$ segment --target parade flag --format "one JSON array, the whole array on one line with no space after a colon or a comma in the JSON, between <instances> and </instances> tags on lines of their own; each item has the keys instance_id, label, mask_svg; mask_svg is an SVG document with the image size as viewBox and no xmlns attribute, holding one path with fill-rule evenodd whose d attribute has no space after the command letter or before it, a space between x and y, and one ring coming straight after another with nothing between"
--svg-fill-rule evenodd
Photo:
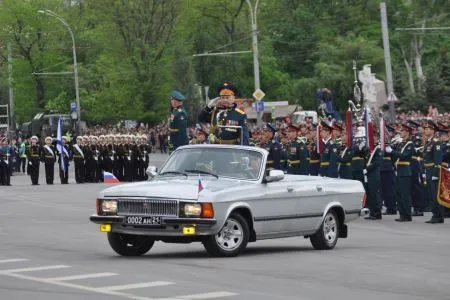
<instances>
[{"instance_id":1,"label":"parade flag","mask_svg":"<svg viewBox=\"0 0 450 300\"><path fill-rule=\"evenodd\" d=\"M323 148L324 148L323 142L321 134L322 126L319 121L319 123L317 127L317 133L316 149L318 154L321 154L323 152Z\"/></svg>"},{"instance_id":2,"label":"parade flag","mask_svg":"<svg viewBox=\"0 0 450 300\"><path fill-rule=\"evenodd\" d=\"M103 177L104 183L120 183L120 182L113 174L109 172L103 171Z\"/></svg>"},{"instance_id":3,"label":"parade flag","mask_svg":"<svg viewBox=\"0 0 450 300\"><path fill-rule=\"evenodd\" d=\"M347 148L351 149L353 146L353 116L350 107L346 113L346 128L347 142L346 144Z\"/></svg>"},{"instance_id":4,"label":"parade flag","mask_svg":"<svg viewBox=\"0 0 450 300\"><path fill-rule=\"evenodd\" d=\"M380 123L380 146L382 151L385 151L386 143L386 141L385 123L383 118L381 118Z\"/></svg>"},{"instance_id":5,"label":"parade flag","mask_svg":"<svg viewBox=\"0 0 450 300\"><path fill-rule=\"evenodd\" d=\"M365 130L366 144L371 153L372 150L373 152L374 145L373 126L373 125L370 114L370 110L368 106L366 106L364 112L365 126Z\"/></svg>"},{"instance_id":6,"label":"parade flag","mask_svg":"<svg viewBox=\"0 0 450 300\"><path fill-rule=\"evenodd\" d=\"M201 180L200 174L199 173L198 184L198 193L199 193L203 190L203 186Z\"/></svg>"},{"instance_id":7,"label":"parade flag","mask_svg":"<svg viewBox=\"0 0 450 300\"><path fill-rule=\"evenodd\" d=\"M66 164L65 165L64 149L65 151L62 141L62 121L61 116L59 116L57 130L57 149L60 156L60 166L62 171L65 172Z\"/></svg>"},{"instance_id":8,"label":"parade flag","mask_svg":"<svg viewBox=\"0 0 450 300\"><path fill-rule=\"evenodd\" d=\"M444 206L445 207L450 208L450 170L446 168L442 167L440 167L440 171L439 182L437 199L440 205Z\"/></svg>"}]
</instances>

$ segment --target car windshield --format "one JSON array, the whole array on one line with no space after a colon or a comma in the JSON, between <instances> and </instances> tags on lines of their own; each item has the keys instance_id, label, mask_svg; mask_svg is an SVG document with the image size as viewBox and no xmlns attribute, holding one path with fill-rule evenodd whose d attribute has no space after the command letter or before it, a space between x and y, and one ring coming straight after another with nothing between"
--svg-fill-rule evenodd
<instances>
[{"instance_id":1,"label":"car windshield","mask_svg":"<svg viewBox=\"0 0 450 300\"><path fill-rule=\"evenodd\" d=\"M257 180L260 174L263 156L260 152L242 149L220 148L212 148L200 147L198 148L180 149L174 153L160 171L160 175L170 172L180 172L195 175L199 174L203 176L235 178L245 180Z\"/></svg>"}]
</instances>

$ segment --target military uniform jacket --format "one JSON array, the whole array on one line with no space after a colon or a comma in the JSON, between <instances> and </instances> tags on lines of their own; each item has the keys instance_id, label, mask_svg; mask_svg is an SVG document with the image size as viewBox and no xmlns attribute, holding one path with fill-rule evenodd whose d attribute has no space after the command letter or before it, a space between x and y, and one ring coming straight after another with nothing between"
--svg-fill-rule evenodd
<instances>
[{"instance_id":1,"label":"military uniform jacket","mask_svg":"<svg viewBox=\"0 0 450 300\"><path fill-rule=\"evenodd\" d=\"M367 177L370 178L376 178L374 179L380 178L380 168L383 155L383 153L379 145L377 145L369 156L366 156L367 165L366 163Z\"/></svg>"},{"instance_id":2,"label":"military uniform jacket","mask_svg":"<svg viewBox=\"0 0 450 300\"><path fill-rule=\"evenodd\" d=\"M352 148L353 154L351 168L352 166L352 172L362 172L365 168L365 161L366 151L364 148L360 150L358 146L356 145Z\"/></svg>"},{"instance_id":3,"label":"military uniform jacket","mask_svg":"<svg viewBox=\"0 0 450 300\"><path fill-rule=\"evenodd\" d=\"M383 155L383 157L381 161L380 172L393 172L394 170L392 154L392 152L390 153L384 152Z\"/></svg>"},{"instance_id":4,"label":"military uniform jacket","mask_svg":"<svg viewBox=\"0 0 450 300\"><path fill-rule=\"evenodd\" d=\"M79 144L73 144L72 148L73 158L77 160L81 160L85 158L84 157L83 147L78 145Z\"/></svg>"},{"instance_id":5,"label":"military uniform jacket","mask_svg":"<svg viewBox=\"0 0 450 300\"><path fill-rule=\"evenodd\" d=\"M286 146L286 150L288 159L288 164L290 169L294 169L298 174L304 175L308 175L308 150L306 144L296 139Z\"/></svg>"},{"instance_id":6,"label":"military uniform jacket","mask_svg":"<svg viewBox=\"0 0 450 300\"><path fill-rule=\"evenodd\" d=\"M0 165L7 165L9 164L11 155L12 155L11 152L12 149L11 149L8 144L7 146L0 146Z\"/></svg>"},{"instance_id":7,"label":"military uniform jacket","mask_svg":"<svg viewBox=\"0 0 450 300\"><path fill-rule=\"evenodd\" d=\"M172 108L172 109L169 121L169 128L170 136L169 134L170 142L176 150L177 147L189 144L189 139L187 133L187 113L183 107Z\"/></svg>"},{"instance_id":8,"label":"military uniform jacket","mask_svg":"<svg viewBox=\"0 0 450 300\"><path fill-rule=\"evenodd\" d=\"M398 147L392 153L392 157L395 161L394 165L396 169L397 176L402 177L412 176L411 169L411 163L412 156L414 149L414 144L409 140L400 143Z\"/></svg>"},{"instance_id":9,"label":"military uniform jacket","mask_svg":"<svg viewBox=\"0 0 450 300\"><path fill-rule=\"evenodd\" d=\"M42 147L41 156L41 161L42 161L46 164L50 164L55 162L56 160L56 152L53 146L46 145Z\"/></svg>"},{"instance_id":10,"label":"military uniform jacket","mask_svg":"<svg viewBox=\"0 0 450 300\"><path fill-rule=\"evenodd\" d=\"M445 168L449 168L450 158L450 141L448 141L444 144L441 144L442 148L442 150L443 156L441 165Z\"/></svg>"},{"instance_id":11,"label":"military uniform jacket","mask_svg":"<svg viewBox=\"0 0 450 300\"><path fill-rule=\"evenodd\" d=\"M33 161L40 160L41 154L41 146L37 144L35 145L29 145L26 150L27 157L28 161Z\"/></svg>"},{"instance_id":12,"label":"military uniform jacket","mask_svg":"<svg viewBox=\"0 0 450 300\"><path fill-rule=\"evenodd\" d=\"M352 148L345 147L341 152L338 157L338 169L339 177L345 179L352 179L352 170L351 165L353 156L353 152Z\"/></svg>"},{"instance_id":13,"label":"military uniform jacket","mask_svg":"<svg viewBox=\"0 0 450 300\"><path fill-rule=\"evenodd\" d=\"M242 145L249 145L249 133L247 125L247 116L245 112L237 108L235 104L230 108L222 109L215 107L211 109L208 107L204 108L200 114L198 120L203 123L210 123L212 128L214 128L216 137L220 140L229 141L239 140L241 135L240 128L222 128L217 126L241 126L243 131L242 134L243 138Z\"/></svg>"},{"instance_id":14,"label":"military uniform jacket","mask_svg":"<svg viewBox=\"0 0 450 300\"><path fill-rule=\"evenodd\" d=\"M323 176L335 178L339 177L338 176L338 167L337 162L338 158L337 152L337 148L333 141L330 139L328 142L324 143L323 151L320 156L320 175Z\"/></svg>"},{"instance_id":15,"label":"military uniform jacket","mask_svg":"<svg viewBox=\"0 0 450 300\"><path fill-rule=\"evenodd\" d=\"M64 156L64 163L67 167L68 165L70 160L72 160L72 155L70 150L69 145L65 144L67 145L63 145L62 153L58 153L59 159L58 158L58 163L61 163L61 156Z\"/></svg>"},{"instance_id":16,"label":"military uniform jacket","mask_svg":"<svg viewBox=\"0 0 450 300\"><path fill-rule=\"evenodd\" d=\"M411 171L413 175L414 176L422 173L421 159L420 154L416 149L422 147L422 138L419 136L413 136L411 140L414 146L413 148L413 152L411 162Z\"/></svg>"},{"instance_id":17,"label":"military uniform jacket","mask_svg":"<svg viewBox=\"0 0 450 300\"><path fill-rule=\"evenodd\" d=\"M431 180L433 176L439 178L439 167L442 161L442 147L440 142L432 138L425 142L424 146L423 157L423 165L424 171L426 175L427 180Z\"/></svg>"},{"instance_id":18,"label":"military uniform jacket","mask_svg":"<svg viewBox=\"0 0 450 300\"><path fill-rule=\"evenodd\" d=\"M286 153L282 144L276 140L272 140L266 147L268 147L269 154L268 155L267 161L266 170L273 170L271 169L284 170L286 166L282 164L282 160L286 158Z\"/></svg>"}]
</instances>

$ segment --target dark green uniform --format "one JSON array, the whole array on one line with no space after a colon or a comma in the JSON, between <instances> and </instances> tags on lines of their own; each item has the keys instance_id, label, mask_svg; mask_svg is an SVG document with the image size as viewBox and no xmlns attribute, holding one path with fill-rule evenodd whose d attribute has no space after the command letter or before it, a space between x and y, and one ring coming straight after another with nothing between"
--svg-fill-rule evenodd
<instances>
[{"instance_id":1,"label":"dark green uniform","mask_svg":"<svg viewBox=\"0 0 450 300\"><path fill-rule=\"evenodd\" d=\"M304 175L308 175L308 150L306 145L301 138L297 138L287 145L286 148L288 155L288 162L287 173L290 174Z\"/></svg>"},{"instance_id":2,"label":"dark green uniform","mask_svg":"<svg viewBox=\"0 0 450 300\"><path fill-rule=\"evenodd\" d=\"M357 180L364 184L365 186L364 176L363 171L365 167L365 159L364 159L366 151L365 148L359 149L359 147L355 145L352 150L353 154L351 166L352 170L352 174L353 180Z\"/></svg>"},{"instance_id":3,"label":"dark green uniform","mask_svg":"<svg viewBox=\"0 0 450 300\"><path fill-rule=\"evenodd\" d=\"M344 148L340 153L338 157L338 169L339 177L343 179L352 179L352 170L351 166L353 155L353 150L350 148L344 147Z\"/></svg>"},{"instance_id":4,"label":"dark green uniform","mask_svg":"<svg viewBox=\"0 0 450 300\"><path fill-rule=\"evenodd\" d=\"M431 138L425 142L423 154L423 160L424 178L426 182L425 189L425 194L427 198L427 204L431 204L433 216L432 220L443 221L443 210L442 206L438 203L437 199L437 195L439 172L439 167L442 162L442 148L441 143L437 140Z\"/></svg>"},{"instance_id":5,"label":"dark green uniform","mask_svg":"<svg viewBox=\"0 0 450 300\"><path fill-rule=\"evenodd\" d=\"M337 170L337 148L331 138L327 143L324 143L323 151L320 156L320 172L319 170L320 176L322 176L336 178L338 177Z\"/></svg>"},{"instance_id":6,"label":"dark green uniform","mask_svg":"<svg viewBox=\"0 0 450 300\"><path fill-rule=\"evenodd\" d=\"M380 172L381 161L383 156L380 146L376 146L369 156L369 150L365 158L367 162L366 168L363 172L367 178L367 185L366 183L367 191L367 205L370 211L370 215L367 219L381 219L381 215L382 203L380 195L380 187L381 183Z\"/></svg>"},{"instance_id":7,"label":"dark green uniform","mask_svg":"<svg viewBox=\"0 0 450 300\"><path fill-rule=\"evenodd\" d=\"M170 116L169 125L169 130L170 134L169 137L169 152L175 151L178 147L189 144L189 141L187 133L187 114L184 108L180 106L180 107L173 108Z\"/></svg>"},{"instance_id":8,"label":"dark green uniform","mask_svg":"<svg viewBox=\"0 0 450 300\"><path fill-rule=\"evenodd\" d=\"M395 161L394 165L396 169L396 193L399 213L401 218L396 220L401 221L411 221L411 162L412 157L414 149L414 144L410 140L406 140L401 142L397 148L392 152L392 157Z\"/></svg>"},{"instance_id":9,"label":"dark green uniform","mask_svg":"<svg viewBox=\"0 0 450 300\"><path fill-rule=\"evenodd\" d=\"M311 141L310 145L309 158L309 174L312 176L317 176L319 172L320 166L320 155L317 151L317 142Z\"/></svg>"}]
</instances>

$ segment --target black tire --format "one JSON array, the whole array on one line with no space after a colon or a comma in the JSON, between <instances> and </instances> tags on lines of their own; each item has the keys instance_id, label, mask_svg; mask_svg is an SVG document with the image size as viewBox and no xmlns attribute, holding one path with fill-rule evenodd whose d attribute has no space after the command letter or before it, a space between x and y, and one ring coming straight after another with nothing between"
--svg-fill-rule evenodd
<instances>
[{"instance_id":1,"label":"black tire","mask_svg":"<svg viewBox=\"0 0 450 300\"><path fill-rule=\"evenodd\" d=\"M208 254L215 257L234 257L240 254L245 250L249 240L250 234L249 227L248 223L244 217L237 213L232 213L228 218L225 223L221 230L215 235L206 237L203 244ZM238 235L234 237L229 235L236 232L240 230L242 234Z\"/></svg>"},{"instance_id":2,"label":"black tire","mask_svg":"<svg viewBox=\"0 0 450 300\"><path fill-rule=\"evenodd\" d=\"M332 210L329 210L325 216L319 229L315 234L310 237L311 245L317 250L330 250L334 248L338 240L339 236L339 219L336 213Z\"/></svg>"},{"instance_id":3,"label":"black tire","mask_svg":"<svg viewBox=\"0 0 450 300\"><path fill-rule=\"evenodd\" d=\"M144 254L148 252L153 246L155 241L153 239L143 236L122 234L120 233L109 232L107 235L109 244L114 251L119 254L123 256L139 256Z\"/></svg>"}]
</instances>

